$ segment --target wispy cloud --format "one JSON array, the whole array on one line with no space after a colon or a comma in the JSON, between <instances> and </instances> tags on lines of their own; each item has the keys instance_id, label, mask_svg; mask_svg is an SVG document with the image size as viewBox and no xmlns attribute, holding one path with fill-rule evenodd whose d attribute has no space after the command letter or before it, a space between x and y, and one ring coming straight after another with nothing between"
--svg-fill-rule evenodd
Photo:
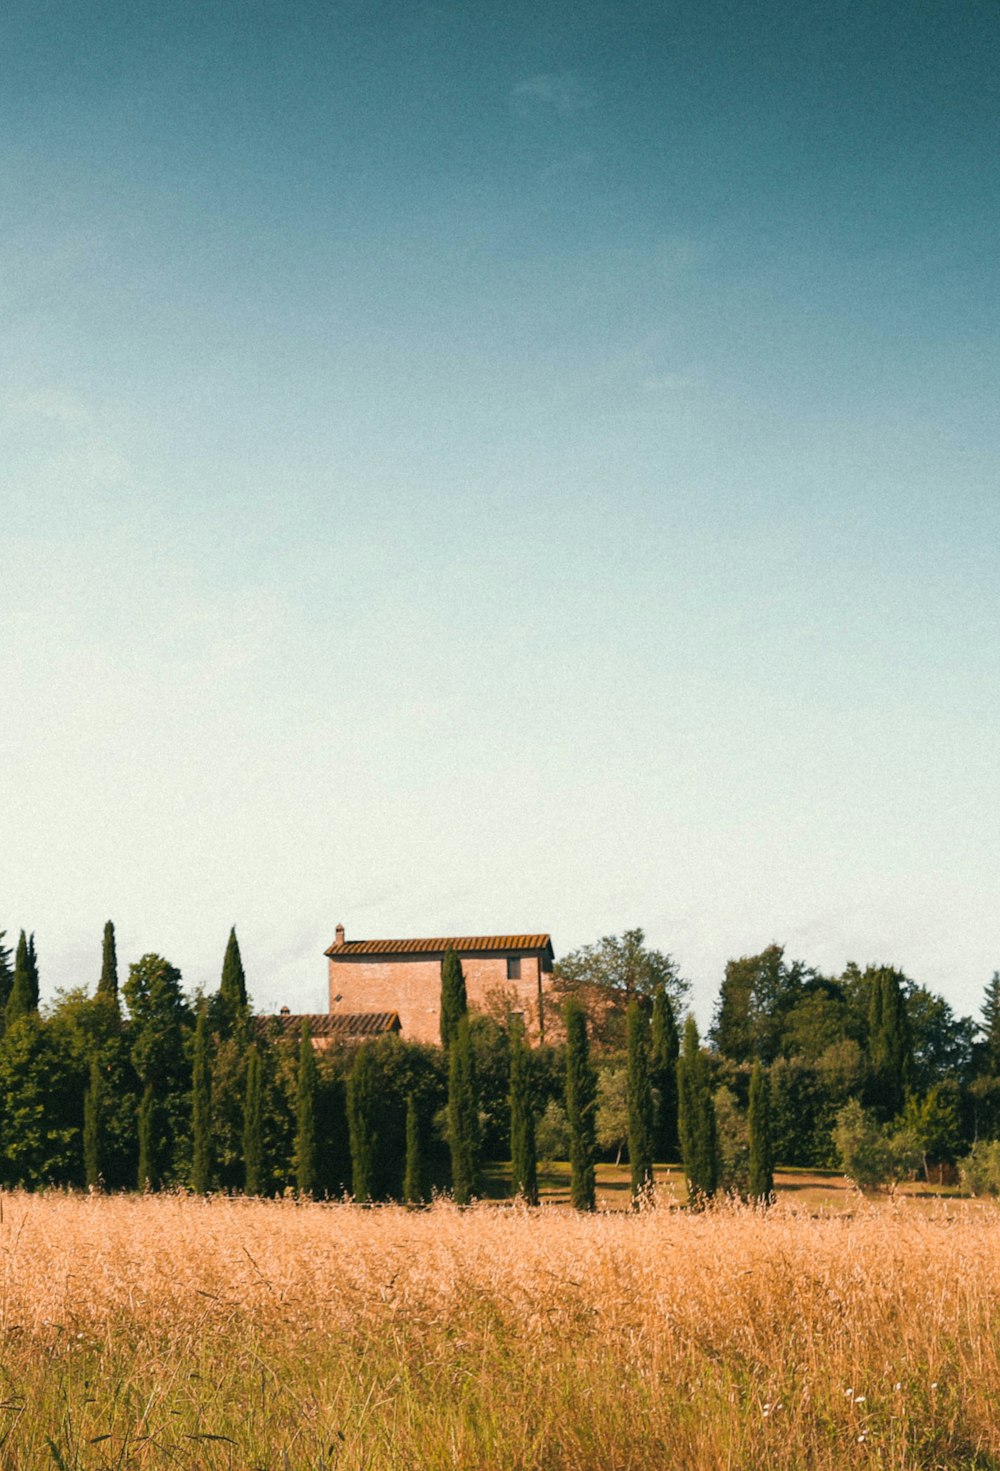
<instances>
[{"instance_id":1,"label":"wispy cloud","mask_svg":"<svg viewBox=\"0 0 1000 1471\"><path fill-rule=\"evenodd\" d=\"M512 89L512 101L515 111L523 117L538 113L554 113L559 116L569 116L584 110L592 105L593 100L579 75L574 72L542 73L519 81Z\"/></svg>"}]
</instances>

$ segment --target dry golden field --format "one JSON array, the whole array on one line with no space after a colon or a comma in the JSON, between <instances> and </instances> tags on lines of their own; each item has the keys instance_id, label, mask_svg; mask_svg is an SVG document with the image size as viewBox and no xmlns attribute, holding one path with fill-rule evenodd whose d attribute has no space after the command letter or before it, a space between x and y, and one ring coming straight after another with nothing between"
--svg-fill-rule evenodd
<instances>
[{"instance_id":1,"label":"dry golden field","mask_svg":"<svg viewBox=\"0 0 1000 1471\"><path fill-rule=\"evenodd\" d=\"M766 1215L732 1207L697 1215L673 1209L581 1217L560 1209L484 1206L462 1213L444 1203L426 1211L218 1199L3 1195L2 1199L1 1467L311 1468L528 1468L630 1471L688 1468L1000 1467L1000 1212L962 1202L868 1208L815 1217L782 1203Z\"/></svg>"}]
</instances>

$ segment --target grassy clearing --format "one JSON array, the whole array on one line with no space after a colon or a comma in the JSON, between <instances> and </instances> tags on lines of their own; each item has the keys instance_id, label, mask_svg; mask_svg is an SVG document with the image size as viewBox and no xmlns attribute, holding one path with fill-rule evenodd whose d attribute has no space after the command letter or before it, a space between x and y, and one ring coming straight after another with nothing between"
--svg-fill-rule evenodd
<instances>
[{"instance_id":1,"label":"grassy clearing","mask_svg":"<svg viewBox=\"0 0 1000 1471\"><path fill-rule=\"evenodd\" d=\"M783 1204L765 1216L733 1207L698 1215L669 1209L582 1217L562 1210L482 1207L463 1213L443 1203L428 1211L217 1199L7 1195L0 1224L0 1467L84 1467L335 1468L346 1471L417 1467L629 1471L681 1468L1000 1468L1000 1213L960 1202L926 1208L908 1201L817 1217Z\"/></svg>"},{"instance_id":2,"label":"grassy clearing","mask_svg":"<svg viewBox=\"0 0 1000 1471\"><path fill-rule=\"evenodd\" d=\"M858 1202L857 1194L840 1170L784 1169L775 1173L776 1190L785 1203L818 1212L854 1210ZM600 1210L629 1210L632 1203L629 1166L602 1163L597 1166L597 1201ZM539 1167L540 1193L545 1203L568 1206L570 1201L570 1172L568 1163L561 1162ZM681 1165L655 1166L656 1189L661 1201L681 1205L687 1202L687 1193ZM958 1187L933 1185L918 1181L899 1186L895 1196L926 1203L960 1197ZM495 1200L506 1199L510 1192L510 1166L491 1165L486 1175L484 1196ZM882 1193L868 1203L889 1208L890 1196Z\"/></svg>"}]
</instances>

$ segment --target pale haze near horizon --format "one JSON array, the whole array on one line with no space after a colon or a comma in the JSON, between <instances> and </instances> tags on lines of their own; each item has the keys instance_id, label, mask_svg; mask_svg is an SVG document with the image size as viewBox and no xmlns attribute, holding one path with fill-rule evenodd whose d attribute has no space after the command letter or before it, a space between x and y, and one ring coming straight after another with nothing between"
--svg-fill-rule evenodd
<instances>
[{"instance_id":1,"label":"pale haze near horizon","mask_svg":"<svg viewBox=\"0 0 1000 1471\"><path fill-rule=\"evenodd\" d=\"M342 921L350 938L551 931L557 954L635 925L677 958L705 1024L727 959L771 943L834 975L850 960L892 963L971 1013L1000 958L998 724L998 130L997 11L980 7L625 5L258 5L231 12L57 3L8 6L2 24L0 484L3 500L0 928L36 932L44 993L97 980L103 921L115 919L121 966L154 949L181 967L187 987L216 987L229 925L236 924L255 1004L325 1009L325 947Z\"/></svg>"}]
</instances>

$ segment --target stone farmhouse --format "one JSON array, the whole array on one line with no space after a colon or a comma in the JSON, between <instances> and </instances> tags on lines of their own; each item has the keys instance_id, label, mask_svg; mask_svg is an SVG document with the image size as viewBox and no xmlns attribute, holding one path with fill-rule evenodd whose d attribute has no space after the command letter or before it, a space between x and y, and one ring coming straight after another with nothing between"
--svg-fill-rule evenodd
<instances>
[{"instance_id":1,"label":"stone farmhouse","mask_svg":"<svg viewBox=\"0 0 1000 1471\"><path fill-rule=\"evenodd\" d=\"M309 1018L336 1028L337 1024L361 1035L370 1035L378 1017L378 1031L397 1030L409 1041L439 1042L441 961L448 950L455 949L461 960L470 1007L502 1014L521 1014L529 1037L537 1041L545 1038L545 992L554 957L549 934L533 934L366 940L347 940L343 924L336 927L335 941L324 951L329 963L329 1018Z\"/></svg>"}]
</instances>

